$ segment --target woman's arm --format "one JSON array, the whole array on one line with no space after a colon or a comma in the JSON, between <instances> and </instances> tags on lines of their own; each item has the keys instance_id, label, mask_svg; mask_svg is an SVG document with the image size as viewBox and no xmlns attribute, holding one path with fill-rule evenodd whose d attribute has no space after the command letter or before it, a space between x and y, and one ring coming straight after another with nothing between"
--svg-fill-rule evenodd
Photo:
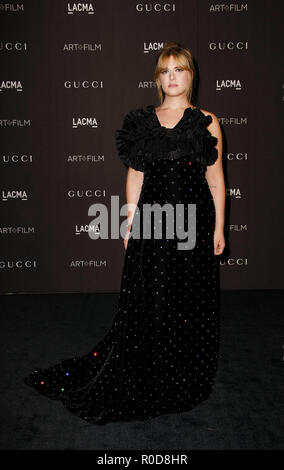
<instances>
[{"instance_id":1,"label":"woman's arm","mask_svg":"<svg viewBox=\"0 0 284 470\"><path fill-rule=\"evenodd\" d=\"M129 236L130 229L133 219L136 207L139 199L144 178L144 173L140 171L135 170L129 166L126 181L126 192L127 214L128 214L127 219L128 230L126 234L125 241L124 239L125 249L126 249Z\"/></svg>"},{"instance_id":2,"label":"woman's arm","mask_svg":"<svg viewBox=\"0 0 284 470\"><path fill-rule=\"evenodd\" d=\"M218 153L217 161L212 165L207 166L205 176L214 201L216 217L215 223L214 246L214 250L215 254L221 254L225 246L224 231L225 207L225 197L226 199L225 185L222 161L223 145L221 128L218 119L214 113L209 113L212 117L212 121L208 128L212 135L217 138L217 142L216 146Z\"/></svg>"}]
</instances>

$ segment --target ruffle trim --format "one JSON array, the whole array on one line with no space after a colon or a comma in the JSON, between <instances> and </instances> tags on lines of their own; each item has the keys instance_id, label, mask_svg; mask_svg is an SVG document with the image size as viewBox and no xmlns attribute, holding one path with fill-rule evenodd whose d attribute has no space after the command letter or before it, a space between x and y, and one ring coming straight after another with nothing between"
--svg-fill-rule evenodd
<instances>
[{"instance_id":1,"label":"ruffle trim","mask_svg":"<svg viewBox=\"0 0 284 470\"><path fill-rule=\"evenodd\" d=\"M141 171L145 171L146 163L164 159L175 160L183 156L188 156L190 160L198 162L202 165L206 166L214 164L218 156L217 150L215 146L217 143L217 138L210 133L207 127L212 121L212 117L209 115L205 116L199 108L186 108L182 117L175 127L170 129L165 127L160 124L153 105L149 105L145 108L140 108L129 111L126 115L124 119L122 128L115 131L115 138L119 156L126 167L130 166L136 170Z\"/></svg>"}]
</instances>

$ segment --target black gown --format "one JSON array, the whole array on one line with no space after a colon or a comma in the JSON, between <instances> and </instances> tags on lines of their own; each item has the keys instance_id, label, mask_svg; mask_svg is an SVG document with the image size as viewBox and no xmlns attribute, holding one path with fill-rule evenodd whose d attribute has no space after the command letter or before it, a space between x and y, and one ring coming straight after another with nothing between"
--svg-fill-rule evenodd
<instances>
[{"instance_id":1,"label":"black gown","mask_svg":"<svg viewBox=\"0 0 284 470\"><path fill-rule=\"evenodd\" d=\"M212 165L217 159L216 139L207 128L212 119L210 115L205 116L199 108L186 108L182 117L174 128L166 128L160 124L153 104L127 112L122 128L117 130L115 135L118 154L124 165L144 172L144 179L125 254L118 305L111 327L103 339L89 352L83 356L70 358L44 369L39 368L24 378L25 383L47 397L60 400L66 408L79 417L91 423L100 424L116 421L147 420L162 414L188 411L210 396L214 388L219 346L219 262L214 252L215 206L205 175L206 165ZM134 238L133 231L139 221L143 224L143 207L145 203L196 205L196 242L194 248L189 250L177 249L178 236L169 238L163 221L162 238Z\"/></svg>"}]
</instances>

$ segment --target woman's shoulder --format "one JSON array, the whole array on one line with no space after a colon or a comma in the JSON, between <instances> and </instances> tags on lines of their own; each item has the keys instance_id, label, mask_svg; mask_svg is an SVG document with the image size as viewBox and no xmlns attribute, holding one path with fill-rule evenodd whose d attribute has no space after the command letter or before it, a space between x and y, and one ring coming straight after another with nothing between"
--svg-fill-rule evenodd
<instances>
[{"instance_id":1,"label":"woman's shoulder","mask_svg":"<svg viewBox=\"0 0 284 470\"><path fill-rule=\"evenodd\" d=\"M127 167L130 166L134 169L140 171L144 171L143 149L146 143L149 130L148 127L146 118L149 114L146 108L140 107L138 108L133 108L124 114L122 125L120 128L115 130L115 138L119 156L123 162Z\"/></svg>"},{"instance_id":2,"label":"woman's shoulder","mask_svg":"<svg viewBox=\"0 0 284 470\"><path fill-rule=\"evenodd\" d=\"M213 113L202 108L200 108L200 111L207 116L208 115L212 115Z\"/></svg>"},{"instance_id":3,"label":"woman's shoulder","mask_svg":"<svg viewBox=\"0 0 284 470\"><path fill-rule=\"evenodd\" d=\"M211 111L206 110L202 108L199 108L202 113L207 117L209 116L211 118L210 121L211 122L217 122L215 121L219 119L217 117L216 114Z\"/></svg>"}]
</instances>

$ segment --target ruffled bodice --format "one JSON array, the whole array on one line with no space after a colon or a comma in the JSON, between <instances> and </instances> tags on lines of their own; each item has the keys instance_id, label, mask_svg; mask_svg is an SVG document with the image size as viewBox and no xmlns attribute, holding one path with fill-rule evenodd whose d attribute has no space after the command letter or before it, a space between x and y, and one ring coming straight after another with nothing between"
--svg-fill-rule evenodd
<instances>
[{"instance_id":1,"label":"ruffled bodice","mask_svg":"<svg viewBox=\"0 0 284 470\"><path fill-rule=\"evenodd\" d=\"M186 108L182 117L175 127L171 128L167 128L161 125L156 114L154 105L149 105L144 108L139 108L130 111L125 115L122 128L115 131L115 138L119 156L126 167L130 167L140 171L146 171L148 163L163 159L171 160L175 160L185 156L191 161L199 162L203 166L211 165L216 161L218 154L216 147L217 138L211 134L207 127L212 121L211 115L206 115L198 108Z\"/></svg>"}]
</instances>

